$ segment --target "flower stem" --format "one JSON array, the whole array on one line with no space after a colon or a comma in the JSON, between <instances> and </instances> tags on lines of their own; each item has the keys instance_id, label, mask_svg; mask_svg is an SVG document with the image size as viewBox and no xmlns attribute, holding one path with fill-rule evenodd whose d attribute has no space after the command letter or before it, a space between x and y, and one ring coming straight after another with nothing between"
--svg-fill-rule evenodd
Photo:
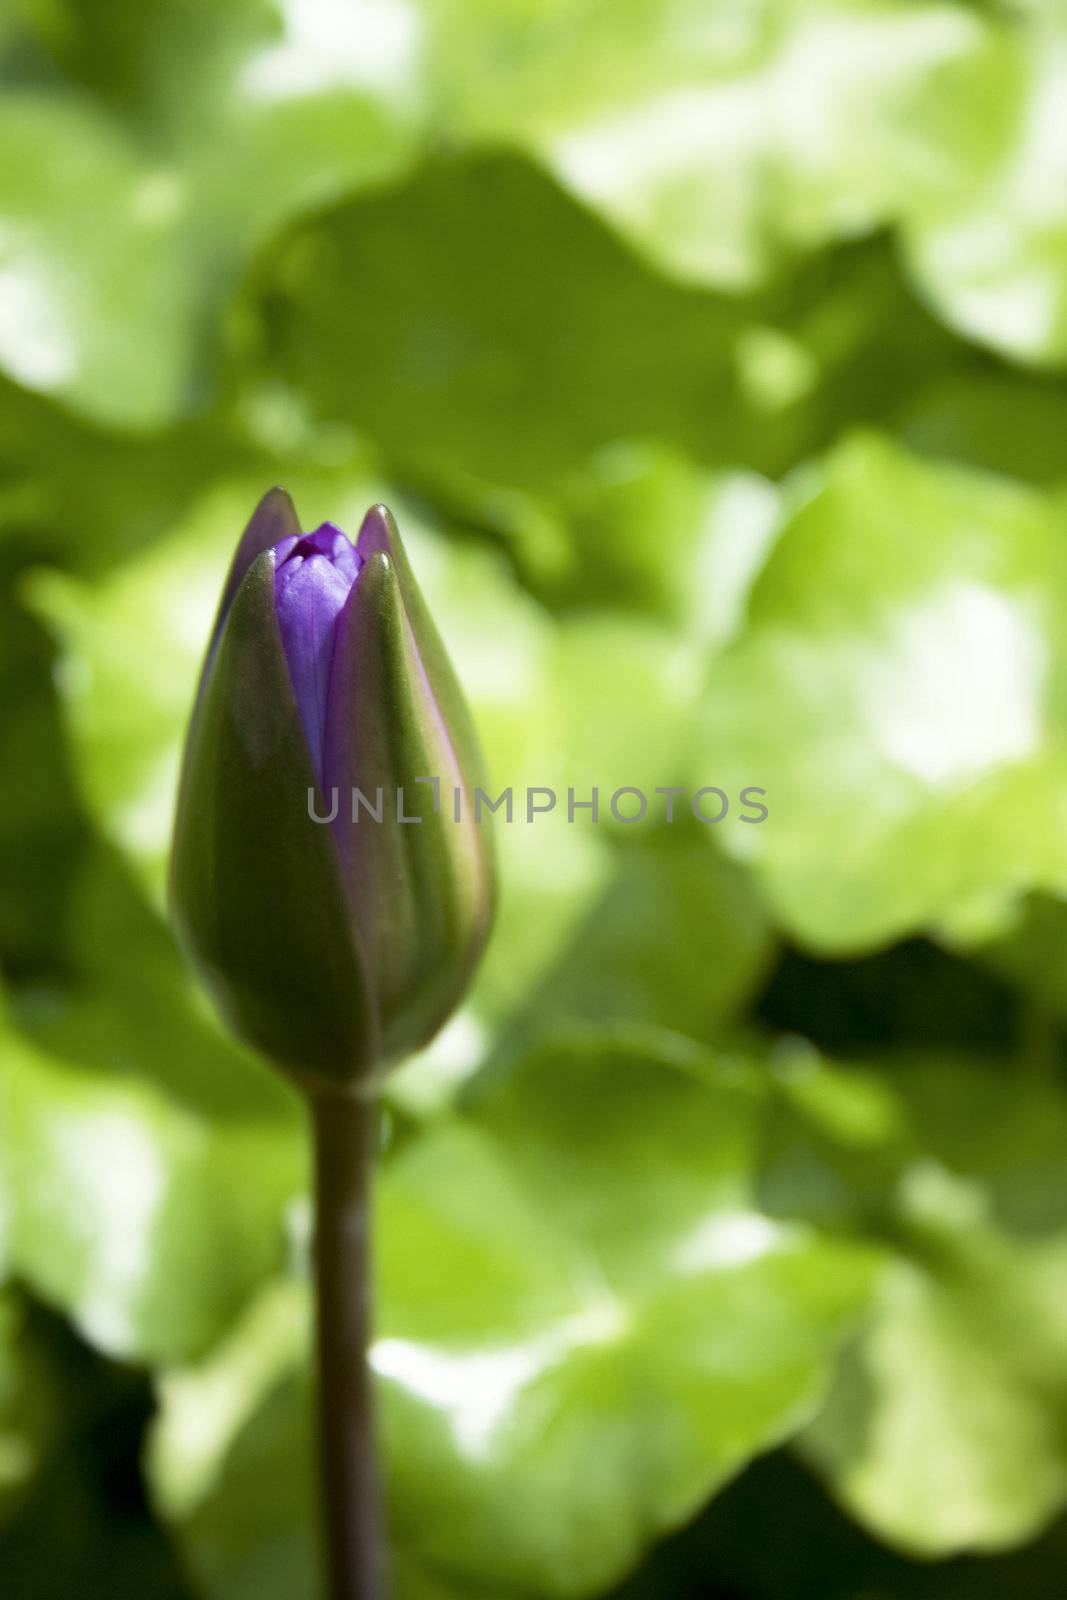
<instances>
[{"instance_id":1,"label":"flower stem","mask_svg":"<svg viewBox=\"0 0 1067 1600\"><path fill-rule=\"evenodd\" d=\"M372 1101L341 1091L310 1096L314 1134L316 1189L316 1269L317 1283L321 1465L330 1600L385 1600L386 1586L371 1372L368 1357L372 1325L371 1238L371 1193L377 1111Z\"/></svg>"}]
</instances>

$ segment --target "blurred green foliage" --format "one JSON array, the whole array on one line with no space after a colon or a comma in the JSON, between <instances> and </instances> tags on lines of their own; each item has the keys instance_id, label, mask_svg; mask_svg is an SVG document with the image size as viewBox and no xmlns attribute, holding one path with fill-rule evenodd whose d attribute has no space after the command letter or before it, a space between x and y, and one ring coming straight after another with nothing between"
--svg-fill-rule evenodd
<instances>
[{"instance_id":1,"label":"blurred green foliage","mask_svg":"<svg viewBox=\"0 0 1067 1600\"><path fill-rule=\"evenodd\" d=\"M180 739L223 570L257 496L284 480L308 525L392 503L473 704L496 786L766 788L766 824L544 819L498 827L504 889L497 935L463 1012L389 1087L379 1189L380 1383L398 1600L697 1600L1060 1600L1067 1574L1067 760L1067 156L1067 16L1047 0L144 0L13 0L0 16L0 963L0 1590L21 1600L312 1600L318 1594L309 1443L306 1153L299 1105L223 1034L183 971L165 924L162 887Z\"/></svg>"}]
</instances>

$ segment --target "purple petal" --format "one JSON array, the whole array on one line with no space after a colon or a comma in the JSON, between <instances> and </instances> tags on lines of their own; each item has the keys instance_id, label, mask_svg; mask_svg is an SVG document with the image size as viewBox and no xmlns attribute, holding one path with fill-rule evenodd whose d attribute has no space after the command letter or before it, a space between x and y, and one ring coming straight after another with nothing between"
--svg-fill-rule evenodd
<instances>
[{"instance_id":1,"label":"purple petal","mask_svg":"<svg viewBox=\"0 0 1067 1600\"><path fill-rule=\"evenodd\" d=\"M355 581L363 562L347 535L333 523L325 522L310 538L323 553L328 556L337 570L347 578L350 584Z\"/></svg>"},{"instance_id":2,"label":"purple petal","mask_svg":"<svg viewBox=\"0 0 1067 1600\"><path fill-rule=\"evenodd\" d=\"M275 605L284 652L315 771L321 780L326 707L337 620L351 592L362 562L341 530L329 523L298 539L283 539L275 548Z\"/></svg>"},{"instance_id":3,"label":"purple petal","mask_svg":"<svg viewBox=\"0 0 1067 1600\"><path fill-rule=\"evenodd\" d=\"M296 533L279 540L274 546L275 564L277 569L284 562L304 537L302 533Z\"/></svg>"}]
</instances>

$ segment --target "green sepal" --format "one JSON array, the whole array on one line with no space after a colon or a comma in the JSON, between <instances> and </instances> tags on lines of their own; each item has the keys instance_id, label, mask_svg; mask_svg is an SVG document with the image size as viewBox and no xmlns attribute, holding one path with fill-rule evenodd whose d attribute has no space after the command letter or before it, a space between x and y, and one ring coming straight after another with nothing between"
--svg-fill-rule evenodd
<instances>
[{"instance_id":1,"label":"green sepal","mask_svg":"<svg viewBox=\"0 0 1067 1600\"><path fill-rule=\"evenodd\" d=\"M238 1036L296 1078L348 1082L371 1070L377 1053L362 966L331 829L309 817L309 790L319 817L327 814L312 769L274 613L274 556L267 551L256 558L238 588L207 671L186 746L171 865L170 894L177 937L227 1022Z\"/></svg>"},{"instance_id":2,"label":"green sepal","mask_svg":"<svg viewBox=\"0 0 1067 1600\"><path fill-rule=\"evenodd\" d=\"M430 688L440 717L446 728L463 784L472 795L475 785L484 786L486 780L484 759L467 699L457 678L449 655L414 575L394 517L386 506L379 504L372 508L361 529L357 547L368 562L377 551L388 556L427 684ZM492 859L492 831L487 826L483 831L483 848Z\"/></svg>"},{"instance_id":3,"label":"green sepal","mask_svg":"<svg viewBox=\"0 0 1067 1600\"><path fill-rule=\"evenodd\" d=\"M473 789L481 768L469 769L469 745L457 743L450 696L455 680L438 640L439 657L429 649L412 613L411 590L401 578L393 555L380 550L367 558L357 583L358 598L342 619L336 647L328 719L327 772L355 774L359 789L373 803L380 785L384 801L380 823L362 812L354 824L344 813L337 835L354 916L363 933L366 970L378 1017L383 1060L396 1059L425 1043L452 1011L465 989L487 938L493 903L493 874L488 852L488 827L474 822ZM400 821L397 798L402 790L402 812L418 822ZM438 778L439 809L434 809L434 788L428 778ZM460 793L460 821L454 811L456 790Z\"/></svg>"}]
</instances>

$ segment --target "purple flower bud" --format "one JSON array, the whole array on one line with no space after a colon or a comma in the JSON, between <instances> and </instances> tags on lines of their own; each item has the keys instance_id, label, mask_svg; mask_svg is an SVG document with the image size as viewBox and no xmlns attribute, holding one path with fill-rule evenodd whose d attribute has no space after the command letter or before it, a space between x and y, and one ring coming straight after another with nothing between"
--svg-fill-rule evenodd
<instances>
[{"instance_id":1,"label":"purple flower bud","mask_svg":"<svg viewBox=\"0 0 1067 1600\"><path fill-rule=\"evenodd\" d=\"M261 502L237 550L221 603L187 740L172 856L171 899L180 940L234 1030L300 1079L348 1080L421 1045L439 1028L462 994L488 934L493 900L493 863L484 824L474 821L473 789L482 782L480 756L462 693L415 583L392 518L383 506L368 511L355 546L332 522L304 535L288 496L276 489ZM352 819L351 791L382 798L379 818ZM461 797L459 822L451 805L433 805L434 787Z\"/></svg>"}]
</instances>

